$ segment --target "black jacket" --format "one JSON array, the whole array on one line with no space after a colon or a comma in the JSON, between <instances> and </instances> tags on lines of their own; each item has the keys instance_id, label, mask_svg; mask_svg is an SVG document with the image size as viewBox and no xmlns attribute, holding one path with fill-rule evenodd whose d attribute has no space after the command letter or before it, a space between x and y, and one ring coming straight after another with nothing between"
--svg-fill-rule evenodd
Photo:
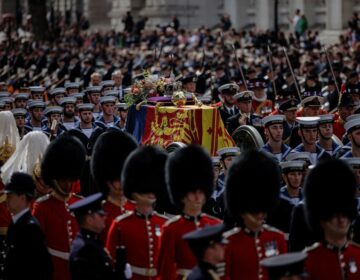
<instances>
[{"instance_id":1,"label":"black jacket","mask_svg":"<svg viewBox=\"0 0 360 280\"><path fill-rule=\"evenodd\" d=\"M30 211L24 213L14 225L13 221L9 226L5 242L5 256L4 279L8 280L12 279L16 280L23 279L35 279L39 280L52 279L53 270L51 257L46 246L45 237L36 219L31 215Z\"/></svg>"},{"instance_id":2,"label":"black jacket","mask_svg":"<svg viewBox=\"0 0 360 280\"><path fill-rule=\"evenodd\" d=\"M216 278L216 276L219 277L216 273L216 268L213 266L209 264L204 262L200 262L191 272L187 278L185 279L190 280L215 280L220 278Z\"/></svg>"},{"instance_id":3,"label":"black jacket","mask_svg":"<svg viewBox=\"0 0 360 280\"><path fill-rule=\"evenodd\" d=\"M89 230L81 229L77 236L73 242L70 253L70 271L72 280L110 280L115 279L115 274L110 257L105 251L101 240L99 235Z\"/></svg>"}]
</instances>

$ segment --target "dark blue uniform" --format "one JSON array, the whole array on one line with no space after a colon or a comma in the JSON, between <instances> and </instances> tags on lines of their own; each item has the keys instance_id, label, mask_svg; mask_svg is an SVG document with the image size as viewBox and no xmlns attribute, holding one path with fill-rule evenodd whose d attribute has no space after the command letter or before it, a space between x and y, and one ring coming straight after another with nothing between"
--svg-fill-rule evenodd
<instances>
[{"instance_id":1,"label":"dark blue uniform","mask_svg":"<svg viewBox=\"0 0 360 280\"><path fill-rule=\"evenodd\" d=\"M216 272L216 267L215 267L208 263L203 262L199 262L198 266L197 266L194 268L186 279L189 280L215 280L220 279L218 274Z\"/></svg>"},{"instance_id":2,"label":"dark blue uniform","mask_svg":"<svg viewBox=\"0 0 360 280\"><path fill-rule=\"evenodd\" d=\"M110 257L106 252L98 234L88 230L81 229L77 236L73 242L71 249L70 256L70 272L73 280L108 280L115 279L115 274Z\"/></svg>"}]
</instances>

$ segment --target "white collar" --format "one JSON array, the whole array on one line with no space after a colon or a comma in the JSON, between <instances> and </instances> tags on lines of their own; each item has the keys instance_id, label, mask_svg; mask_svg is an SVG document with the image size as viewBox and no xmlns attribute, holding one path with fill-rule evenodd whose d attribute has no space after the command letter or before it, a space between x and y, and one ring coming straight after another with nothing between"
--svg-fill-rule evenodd
<instances>
[{"instance_id":1,"label":"white collar","mask_svg":"<svg viewBox=\"0 0 360 280\"><path fill-rule=\"evenodd\" d=\"M15 224L23 215L29 211L29 208L26 208L24 209L18 213L12 216L13 223Z\"/></svg>"}]
</instances>

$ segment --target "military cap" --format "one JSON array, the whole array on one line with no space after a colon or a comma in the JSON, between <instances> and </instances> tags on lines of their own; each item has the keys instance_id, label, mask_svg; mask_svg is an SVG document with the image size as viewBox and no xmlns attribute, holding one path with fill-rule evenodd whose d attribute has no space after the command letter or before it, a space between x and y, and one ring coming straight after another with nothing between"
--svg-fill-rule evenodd
<instances>
[{"instance_id":1,"label":"military cap","mask_svg":"<svg viewBox=\"0 0 360 280\"><path fill-rule=\"evenodd\" d=\"M310 152L290 152L286 158L286 161L298 161L296 160L304 161L308 163L312 162L311 161L311 156Z\"/></svg>"},{"instance_id":2,"label":"military cap","mask_svg":"<svg viewBox=\"0 0 360 280\"><path fill-rule=\"evenodd\" d=\"M263 118L262 121L263 126L267 127L274 124L284 124L285 118L285 116L283 115L270 115Z\"/></svg>"},{"instance_id":3,"label":"military cap","mask_svg":"<svg viewBox=\"0 0 360 280\"><path fill-rule=\"evenodd\" d=\"M46 106L45 102L44 102L41 100L29 100L28 104L28 108L30 109L37 108L45 108Z\"/></svg>"},{"instance_id":4,"label":"military cap","mask_svg":"<svg viewBox=\"0 0 360 280\"><path fill-rule=\"evenodd\" d=\"M63 110L63 108L59 106L50 106L46 108L44 112L44 115L48 117L49 116L52 114L62 114Z\"/></svg>"},{"instance_id":5,"label":"military cap","mask_svg":"<svg viewBox=\"0 0 360 280\"><path fill-rule=\"evenodd\" d=\"M80 179L85 162L86 151L82 143L76 138L65 133L60 135L50 143L46 150L43 158L41 164L41 176L45 183L50 186L54 186L54 180L60 180L65 179L76 180Z\"/></svg>"},{"instance_id":6,"label":"military cap","mask_svg":"<svg viewBox=\"0 0 360 280\"><path fill-rule=\"evenodd\" d=\"M104 194L108 192L107 181L121 180L121 174L125 161L131 152L137 148L137 144L134 138L128 133L118 130L108 130L99 136L94 146L92 157L90 163L90 170L96 184Z\"/></svg>"},{"instance_id":7,"label":"military cap","mask_svg":"<svg viewBox=\"0 0 360 280\"><path fill-rule=\"evenodd\" d=\"M14 102L14 99L13 98L9 96L10 97L4 97L0 98L1 102L6 104L10 104Z\"/></svg>"},{"instance_id":8,"label":"military cap","mask_svg":"<svg viewBox=\"0 0 360 280\"><path fill-rule=\"evenodd\" d=\"M203 254L206 249L214 244L218 243L225 244L228 242L223 237L223 233L225 230L225 224L219 224L217 225L206 226L203 228L197 229L188 233L184 234L182 238L187 242L191 250L195 256L199 259L201 258Z\"/></svg>"},{"instance_id":9,"label":"military cap","mask_svg":"<svg viewBox=\"0 0 360 280\"><path fill-rule=\"evenodd\" d=\"M74 98L79 99L83 100L84 94L85 93L79 92L77 93L76 93L69 95L72 97L76 97Z\"/></svg>"},{"instance_id":10,"label":"military cap","mask_svg":"<svg viewBox=\"0 0 360 280\"><path fill-rule=\"evenodd\" d=\"M169 158L166 165L166 178L168 191L172 204L181 210L183 208L182 199L190 192L200 190L204 192L206 199L210 197L213 192L213 168L210 155L200 146L191 144L175 151Z\"/></svg>"},{"instance_id":11,"label":"military cap","mask_svg":"<svg viewBox=\"0 0 360 280\"><path fill-rule=\"evenodd\" d=\"M76 104L76 98L74 96L70 96L68 97L64 97L60 99L60 104L61 106L65 106L67 104Z\"/></svg>"},{"instance_id":12,"label":"military cap","mask_svg":"<svg viewBox=\"0 0 360 280\"><path fill-rule=\"evenodd\" d=\"M354 169L360 169L360 157L352 157L348 158L342 158L342 160L343 160L348 164Z\"/></svg>"},{"instance_id":13,"label":"military cap","mask_svg":"<svg viewBox=\"0 0 360 280\"><path fill-rule=\"evenodd\" d=\"M134 199L131 194L137 193L141 194L152 193L156 196L158 196L166 191L165 174L165 165L167 158L167 153L163 150L155 146L143 146L145 147L140 147L132 152L127 158L124 164L121 177L122 187L123 187L125 196L129 199Z\"/></svg>"},{"instance_id":14,"label":"military cap","mask_svg":"<svg viewBox=\"0 0 360 280\"><path fill-rule=\"evenodd\" d=\"M65 88L61 87L57 88L55 88L49 91L49 93L51 97L55 97L57 95L61 94L65 95L66 93L66 92Z\"/></svg>"},{"instance_id":15,"label":"military cap","mask_svg":"<svg viewBox=\"0 0 360 280\"><path fill-rule=\"evenodd\" d=\"M116 97L111 95L106 95L108 96L103 96L100 98L100 102L101 104L110 103L114 103L115 105L116 101Z\"/></svg>"},{"instance_id":16,"label":"military cap","mask_svg":"<svg viewBox=\"0 0 360 280\"><path fill-rule=\"evenodd\" d=\"M4 191L6 192L4 193L11 193L24 194L30 197L34 197L35 187L36 189L35 183L33 179L29 174L20 172L17 172L13 173L9 181L10 182L6 182Z\"/></svg>"},{"instance_id":17,"label":"military cap","mask_svg":"<svg viewBox=\"0 0 360 280\"><path fill-rule=\"evenodd\" d=\"M25 117L27 113L27 110L22 108L14 108L16 109L12 109L11 112L13 113L14 117L20 116L24 116Z\"/></svg>"},{"instance_id":18,"label":"military cap","mask_svg":"<svg viewBox=\"0 0 360 280\"><path fill-rule=\"evenodd\" d=\"M297 117L296 120L300 127L301 128L317 128L319 124L319 117Z\"/></svg>"},{"instance_id":19,"label":"military cap","mask_svg":"<svg viewBox=\"0 0 360 280\"><path fill-rule=\"evenodd\" d=\"M279 193L281 185L281 173L277 161L270 157L265 152L254 150L250 150L241 153L240 157L234 159L228 171L225 189L225 203L230 215L238 222L242 222L239 219L241 214L246 213L257 213L262 212L269 213L276 205L279 199ZM261 172L261 176L259 176L259 171Z\"/></svg>"},{"instance_id":20,"label":"military cap","mask_svg":"<svg viewBox=\"0 0 360 280\"><path fill-rule=\"evenodd\" d=\"M248 88L251 89L262 88L266 88L266 83L265 79L261 78L257 78L253 79L250 79L248 82Z\"/></svg>"},{"instance_id":21,"label":"military cap","mask_svg":"<svg viewBox=\"0 0 360 280\"><path fill-rule=\"evenodd\" d=\"M6 91L2 91L1 93L0 91L0 98L3 98L11 96L10 95L10 93Z\"/></svg>"},{"instance_id":22,"label":"military cap","mask_svg":"<svg viewBox=\"0 0 360 280\"><path fill-rule=\"evenodd\" d=\"M106 215L105 214L103 207L102 208L103 194L101 193L96 193L82 199L78 201L77 201L69 206L69 210L77 217L95 213L98 213L102 215Z\"/></svg>"},{"instance_id":23,"label":"military cap","mask_svg":"<svg viewBox=\"0 0 360 280\"><path fill-rule=\"evenodd\" d=\"M109 87L113 87L115 85L115 81L113 80L105 80L101 82L100 85L102 88Z\"/></svg>"},{"instance_id":24,"label":"military cap","mask_svg":"<svg viewBox=\"0 0 360 280\"><path fill-rule=\"evenodd\" d=\"M219 156L215 156L210 159L212 159L212 163L214 167L220 167L221 165L220 161L221 157Z\"/></svg>"},{"instance_id":25,"label":"military cap","mask_svg":"<svg viewBox=\"0 0 360 280\"><path fill-rule=\"evenodd\" d=\"M350 94L342 94L340 98L339 107L354 107L355 105L355 104Z\"/></svg>"},{"instance_id":26,"label":"military cap","mask_svg":"<svg viewBox=\"0 0 360 280\"><path fill-rule=\"evenodd\" d=\"M29 89L31 93L44 93L46 89L45 87L41 86L30 86Z\"/></svg>"},{"instance_id":27,"label":"military cap","mask_svg":"<svg viewBox=\"0 0 360 280\"><path fill-rule=\"evenodd\" d=\"M296 171L304 171L305 169L305 161L299 160L295 160L291 161L285 161L280 163L281 169L282 167L282 172L285 173Z\"/></svg>"},{"instance_id":28,"label":"military cap","mask_svg":"<svg viewBox=\"0 0 360 280\"><path fill-rule=\"evenodd\" d=\"M264 259L265 260L260 261L260 265L268 271L269 280L279 280L285 277L297 276L301 277L306 275L304 268L304 264L307 257L307 253L303 252L294 252L282 254L268 258Z\"/></svg>"},{"instance_id":29,"label":"military cap","mask_svg":"<svg viewBox=\"0 0 360 280\"><path fill-rule=\"evenodd\" d=\"M185 77L183 77L181 81L183 85L188 83L193 82L195 83L196 81L196 76L195 74L191 72L192 73L188 73Z\"/></svg>"},{"instance_id":30,"label":"military cap","mask_svg":"<svg viewBox=\"0 0 360 280\"><path fill-rule=\"evenodd\" d=\"M360 117L355 117L357 118L351 119L352 120L346 122L344 125L344 127L347 133L349 133L360 128Z\"/></svg>"},{"instance_id":31,"label":"military cap","mask_svg":"<svg viewBox=\"0 0 360 280\"><path fill-rule=\"evenodd\" d=\"M84 104L79 104L78 103L77 108L79 112L84 111L93 111L94 107L94 104L90 103L82 103Z\"/></svg>"},{"instance_id":32,"label":"military cap","mask_svg":"<svg viewBox=\"0 0 360 280\"><path fill-rule=\"evenodd\" d=\"M317 107L321 106L324 102L324 97L322 96L321 89L317 87L312 87L310 88L305 88L305 90L302 95L304 95L302 97L301 104L305 107Z\"/></svg>"},{"instance_id":33,"label":"military cap","mask_svg":"<svg viewBox=\"0 0 360 280\"><path fill-rule=\"evenodd\" d=\"M78 89L80 87L79 83L75 82L66 82L65 85L64 84L66 90L74 89Z\"/></svg>"},{"instance_id":34,"label":"military cap","mask_svg":"<svg viewBox=\"0 0 360 280\"><path fill-rule=\"evenodd\" d=\"M299 101L296 99L292 98L282 102L279 107L279 112L282 113L288 111L297 110L298 108Z\"/></svg>"},{"instance_id":35,"label":"military cap","mask_svg":"<svg viewBox=\"0 0 360 280\"><path fill-rule=\"evenodd\" d=\"M254 92L252 91L240 91L242 92L238 92L234 95L234 99L238 101L238 102L252 100L254 95Z\"/></svg>"},{"instance_id":36,"label":"military cap","mask_svg":"<svg viewBox=\"0 0 360 280\"><path fill-rule=\"evenodd\" d=\"M125 111L128 110L128 105L125 103L116 103L116 105L117 109L121 111Z\"/></svg>"},{"instance_id":37,"label":"military cap","mask_svg":"<svg viewBox=\"0 0 360 280\"><path fill-rule=\"evenodd\" d=\"M29 94L24 92L20 93L18 93L13 95L13 96L16 102L17 99L18 100L28 100L29 98Z\"/></svg>"},{"instance_id":38,"label":"military cap","mask_svg":"<svg viewBox=\"0 0 360 280\"><path fill-rule=\"evenodd\" d=\"M218 90L221 94L226 94L233 95L239 91L239 86L237 84L233 83L228 83L226 84L225 84L219 87Z\"/></svg>"},{"instance_id":39,"label":"military cap","mask_svg":"<svg viewBox=\"0 0 360 280\"><path fill-rule=\"evenodd\" d=\"M334 115L332 114L322 114L324 115L319 115L319 125L322 124L329 123L333 123L334 121Z\"/></svg>"},{"instance_id":40,"label":"military cap","mask_svg":"<svg viewBox=\"0 0 360 280\"><path fill-rule=\"evenodd\" d=\"M308 174L304 186L304 200L306 221L315 233L319 234L323 231L320 225L320 221L328 221L337 214L342 214L352 220L357 216L357 204L356 193L357 185L355 176L353 171L347 163L340 159L327 159L329 160L319 162Z\"/></svg>"},{"instance_id":41,"label":"military cap","mask_svg":"<svg viewBox=\"0 0 360 280\"><path fill-rule=\"evenodd\" d=\"M105 96L111 96L118 97L119 95L119 91L117 90L107 90L102 94Z\"/></svg>"},{"instance_id":42,"label":"military cap","mask_svg":"<svg viewBox=\"0 0 360 280\"><path fill-rule=\"evenodd\" d=\"M220 156L221 159L223 159L230 156L236 156L240 155L240 149L237 147L224 147L216 152L218 156Z\"/></svg>"},{"instance_id":43,"label":"military cap","mask_svg":"<svg viewBox=\"0 0 360 280\"><path fill-rule=\"evenodd\" d=\"M100 86L90 86L86 88L85 92L88 94L97 93L101 93L101 91L102 87Z\"/></svg>"}]
</instances>

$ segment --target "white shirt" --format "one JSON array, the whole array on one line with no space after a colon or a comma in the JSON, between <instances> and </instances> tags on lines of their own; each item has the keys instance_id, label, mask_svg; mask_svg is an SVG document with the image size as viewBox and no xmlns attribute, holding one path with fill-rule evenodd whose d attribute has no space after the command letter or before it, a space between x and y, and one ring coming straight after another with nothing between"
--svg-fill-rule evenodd
<instances>
[{"instance_id":1,"label":"white shirt","mask_svg":"<svg viewBox=\"0 0 360 280\"><path fill-rule=\"evenodd\" d=\"M15 224L23 215L29 211L29 208L26 208L24 209L18 213L12 216L13 223Z\"/></svg>"},{"instance_id":2,"label":"white shirt","mask_svg":"<svg viewBox=\"0 0 360 280\"><path fill-rule=\"evenodd\" d=\"M93 128L84 128L86 129L82 129L82 132L88 137L86 138L90 138L93 131Z\"/></svg>"}]
</instances>

